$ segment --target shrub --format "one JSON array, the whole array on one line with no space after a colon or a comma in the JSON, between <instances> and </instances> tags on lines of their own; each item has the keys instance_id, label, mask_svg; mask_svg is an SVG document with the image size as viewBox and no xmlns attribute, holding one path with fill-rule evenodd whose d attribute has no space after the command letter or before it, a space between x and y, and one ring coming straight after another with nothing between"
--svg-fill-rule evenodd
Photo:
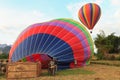
<instances>
[{"instance_id":1,"label":"shrub","mask_svg":"<svg viewBox=\"0 0 120 80\"><path fill-rule=\"evenodd\" d=\"M115 60L116 59L114 55L111 55L110 58L110 60Z\"/></svg>"},{"instance_id":2,"label":"shrub","mask_svg":"<svg viewBox=\"0 0 120 80\"><path fill-rule=\"evenodd\" d=\"M0 54L0 59L8 59L8 54L2 53L4 54Z\"/></svg>"},{"instance_id":3,"label":"shrub","mask_svg":"<svg viewBox=\"0 0 120 80\"><path fill-rule=\"evenodd\" d=\"M120 56L116 58L118 59L116 60L120 60Z\"/></svg>"},{"instance_id":4,"label":"shrub","mask_svg":"<svg viewBox=\"0 0 120 80\"><path fill-rule=\"evenodd\" d=\"M100 60L104 59L104 55L102 53L98 53L94 56L96 56L98 60Z\"/></svg>"}]
</instances>

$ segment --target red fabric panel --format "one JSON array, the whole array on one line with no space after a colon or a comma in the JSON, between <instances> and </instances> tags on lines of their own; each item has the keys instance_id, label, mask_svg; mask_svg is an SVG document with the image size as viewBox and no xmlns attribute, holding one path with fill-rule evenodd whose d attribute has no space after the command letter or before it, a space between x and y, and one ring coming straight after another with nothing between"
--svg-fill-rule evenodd
<instances>
[{"instance_id":1,"label":"red fabric panel","mask_svg":"<svg viewBox=\"0 0 120 80\"><path fill-rule=\"evenodd\" d=\"M84 14L82 10L83 7L82 7L79 12L78 15L79 18L82 23L86 26L88 26L86 23L86 22L83 16L84 16Z\"/></svg>"},{"instance_id":2,"label":"red fabric panel","mask_svg":"<svg viewBox=\"0 0 120 80\"><path fill-rule=\"evenodd\" d=\"M36 54L33 54L29 56L26 57L26 60L32 62L40 62L42 65L42 69L44 69L48 68L48 64L51 59L51 58L44 54L34 53ZM34 60L34 61L31 60L31 56Z\"/></svg>"},{"instance_id":3,"label":"red fabric panel","mask_svg":"<svg viewBox=\"0 0 120 80\"><path fill-rule=\"evenodd\" d=\"M31 61L30 57L28 55L26 58L27 61Z\"/></svg>"},{"instance_id":4,"label":"red fabric panel","mask_svg":"<svg viewBox=\"0 0 120 80\"><path fill-rule=\"evenodd\" d=\"M93 5L93 14L94 12L93 17L93 23L92 27L94 27L98 20L98 16L100 16L99 12L100 14L99 9L100 8L96 5Z\"/></svg>"},{"instance_id":5,"label":"red fabric panel","mask_svg":"<svg viewBox=\"0 0 120 80\"><path fill-rule=\"evenodd\" d=\"M91 29L90 20L91 22L91 17L89 16L91 16L90 12L91 14L90 5L88 3L85 7L84 5L84 12L85 18L87 22L88 26L87 25L88 29Z\"/></svg>"},{"instance_id":6,"label":"red fabric panel","mask_svg":"<svg viewBox=\"0 0 120 80\"><path fill-rule=\"evenodd\" d=\"M13 44L13 47L10 53L10 57L11 57L16 47L24 40L28 37L35 34L42 33L49 34L57 37L63 40L70 45L73 50L74 56L75 59L77 56L82 56L81 59L82 61L84 58L84 52L82 52L81 53L80 48L83 48L82 44L80 43L81 41L76 37L77 36L68 31L60 27L56 26L52 26L48 27L50 25L42 25L44 26L33 27L37 29L34 29L34 33L33 34L33 29L32 28L25 32L23 37L22 35L16 42L14 46ZM78 45L74 45L73 43L75 42L76 44L78 41ZM74 37L74 39L73 40L70 38ZM77 49L77 53L75 52ZM61 33L63 34L58 34ZM28 33L29 31L29 35ZM65 36L66 35L68 36Z\"/></svg>"},{"instance_id":7,"label":"red fabric panel","mask_svg":"<svg viewBox=\"0 0 120 80\"><path fill-rule=\"evenodd\" d=\"M40 62L42 61L40 54L32 54L32 58L33 57L35 62L41 61Z\"/></svg>"}]
</instances>

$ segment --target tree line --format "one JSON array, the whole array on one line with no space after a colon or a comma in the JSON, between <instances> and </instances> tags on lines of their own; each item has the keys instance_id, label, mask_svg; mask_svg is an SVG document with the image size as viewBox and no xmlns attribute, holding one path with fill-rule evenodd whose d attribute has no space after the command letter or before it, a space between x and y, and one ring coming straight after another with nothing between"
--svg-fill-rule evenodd
<instances>
[{"instance_id":1,"label":"tree line","mask_svg":"<svg viewBox=\"0 0 120 80\"><path fill-rule=\"evenodd\" d=\"M0 51L2 52L0 55L0 59L8 59L8 55L11 48L11 46L7 46L3 47L0 47Z\"/></svg>"},{"instance_id":2,"label":"tree line","mask_svg":"<svg viewBox=\"0 0 120 80\"><path fill-rule=\"evenodd\" d=\"M115 33L111 33L110 35L106 36L104 32L105 31L101 31L99 35L98 33L97 36L94 41L95 45L97 49L97 53L95 55L100 59L112 59L110 60L116 59L116 57L115 55L119 55L117 58L118 59L120 60L120 40L120 36L116 36Z\"/></svg>"}]
</instances>

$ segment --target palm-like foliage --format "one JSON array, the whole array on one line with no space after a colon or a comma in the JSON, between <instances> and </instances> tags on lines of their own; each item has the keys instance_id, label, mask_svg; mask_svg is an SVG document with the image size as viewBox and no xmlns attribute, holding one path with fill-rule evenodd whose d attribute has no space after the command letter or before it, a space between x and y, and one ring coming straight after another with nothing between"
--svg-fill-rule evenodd
<instances>
[{"instance_id":1,"label":"palm-like foliage","mask_svg":"<svg viewBox=\"0 0 120 80\"><path fill-rule=\"evenodd\" d=\"M104 31L101 31L101 33L96 35L98 36L95 38L95 45L99 52L105 55L106 54L110 51L109 50L114 46L111 45L110 40L107 39L105 35Z\"/></svg>"},{"instance_id":2,"label":"palm-like foliage","mask_svg":"<svg viewBox=\"0 0 120 80\"><path fill-rule=\"evenodd\" d=\"M108 35L107 39L111 41L110 42L113 46L113 48L108 52L113 53L119 53L120 51L120 37L116 36L115 37L115 33L110 33L112 34Z\"/></svg>"}]
</instances>

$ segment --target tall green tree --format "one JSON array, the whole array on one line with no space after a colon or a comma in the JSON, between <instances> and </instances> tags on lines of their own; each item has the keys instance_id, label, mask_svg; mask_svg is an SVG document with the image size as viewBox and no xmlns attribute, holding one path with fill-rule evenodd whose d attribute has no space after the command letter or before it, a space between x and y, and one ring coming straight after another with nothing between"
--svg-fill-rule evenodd
<instances>
[{"instance_id":1,"label":"tall green tree","mask_svg":"<svg viewBox=\"0 0 120 80\"><path fill-rule=\"evenodd\" d=\"M4 53L0 54L0 59L8 59L8 54L7 53Z\"/></svg>"},{"instance_id":2,"label":"tall green tree","mask_svg":"<svg viewBox=\"0 0 120 80\"><path fill-rule=\"evenodd\" d=\"M111 49L110 49L109 53L119 53L120 51L120 37L116 36L115 37L115 33L111 33L111 34L107 36L107 38L110 42L112 46L113 44L113 48Z\"/></svg>"},{"instance_id":3,"label":"tall green tree","mask_svg":"<svg viewBox=\"0 0 120 80\"><path fill-rule=\"evenodd\" d=\"M97 54L98 52L97 57L98 55L100 59L105 59L103 58L107 59L110 58L114 58L114 56L111 56L108 54L113 53L120 53L120 36L115 36L115 33L111 33L110 35L106 36L105 35L104 31L101 31L100 34L97 34L97 37L96 37L94 42L97 49L98 49Z\"/></svg>"},{"instance_id":4,"label":"tall green tree","mask_svg":"<svg viewBox=\"0 0 120 80\"><path fill-rule=\"evenodd\" d=\"M107 39L105 35L104 31L101 31L99 35L98 33L97 36L95 39L95 45L98 50L98 52L104 55L108 54L109 50L113 47L110 42L111 41Z\"/></svg>"}]
</instances>

